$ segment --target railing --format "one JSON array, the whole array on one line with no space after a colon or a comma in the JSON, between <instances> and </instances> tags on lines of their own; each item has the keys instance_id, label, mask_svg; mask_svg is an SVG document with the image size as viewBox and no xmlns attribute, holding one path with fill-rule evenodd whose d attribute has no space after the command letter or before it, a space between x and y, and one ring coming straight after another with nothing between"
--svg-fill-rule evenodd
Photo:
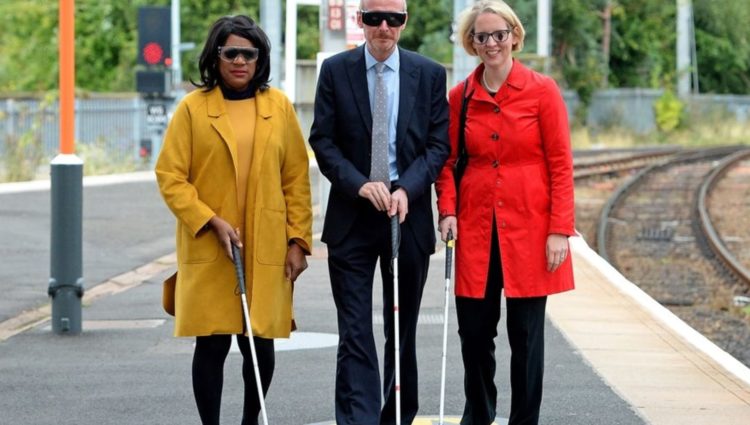
<instances>
[{"instance_id":1,"label":"railing","mask_svg":"<svg viewBox=\"0 0 750 425\"><path fill-rule=\"evenodd\" d=\"M115 94L96 94L76 99L76 144L82 151L88 149L114 163L128 163L148 168L149 162L140 157L142 141L150 139L146 119L146 102L135 93ZM8 147L13 148L24 135L36 138L44 156L51 158L57 153L59 125L56 102L45 108L38 97L26 96L10 98L0 98L0 156L4 155ZM653 107L653 103L663 93L658 90L636 89L614 89L595 92L588 113L587 123L594 128L617 126L630 129L638 133L648 133L656 128ZM750 96L726 95L696 95L686 101L690 110L711 116L715 114L744 123L750 121ZM317 80L315 61L298 61L296 107L303 133L307 138L313 119L313 103ZM563 91L570 118L574 115L580 104L574 92ZM449 75L450 80L451 67L447 67Z\"/></svg>"}]
</instances>

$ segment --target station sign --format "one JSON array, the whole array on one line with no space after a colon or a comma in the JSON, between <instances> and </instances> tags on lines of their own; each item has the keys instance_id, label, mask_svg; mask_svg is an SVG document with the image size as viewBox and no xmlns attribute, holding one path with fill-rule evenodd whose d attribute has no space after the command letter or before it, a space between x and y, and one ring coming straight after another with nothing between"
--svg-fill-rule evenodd
<instances>
[{"instance_id":1,"label":"station sign","mask_svg":"<svg viewBox=\"0 0 750 425\"><path fill-rule=\"evenodd\" d=\"M146 109L147 111L146 121L148 125L153 125L166 126L168 118L166 107L164 104L153 103L155 104L148 104Z\"/></svg>"},{"instance_id":2,"label":"station sign","mask_svg":"<svg viewBox=\"0 0 750 425\"><path fill-rule=\"evenodd\" d=\"M346 27L345 4L344 0L328 0L328 30L336 32L344 31Z\"/></svg>"}]
</instances>

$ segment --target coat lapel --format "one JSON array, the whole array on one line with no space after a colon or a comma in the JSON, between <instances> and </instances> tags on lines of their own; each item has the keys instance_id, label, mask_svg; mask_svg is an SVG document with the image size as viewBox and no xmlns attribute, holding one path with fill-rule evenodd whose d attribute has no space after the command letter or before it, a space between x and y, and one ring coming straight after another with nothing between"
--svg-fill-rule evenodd
<instances>
[{"instance_id":1,"label":"coat lapel","mask_svg":"<svg viewBox=\"0 0 750 425\"><path fill-rule=\"evenodd\" d=\"M364 52L365 45L362 46L352 51L347 59L347 71L354 99L361 116L366 129L366 134L371 134L372 130L372 118L370 106Z\"/></svg>"},{"instance_id":2,"label":"coat lapel","mask_svg":"<svg viewBox=\"0 0 750 425\"><path fill-rule=\"evenodd\" d=\"M266 151L272 131L271 117L273 108L268 95L270 88L263 92L256 92L256 116L252 158L246 202L248 206L254 205L258 184L262 181L261 174L264 155Z\"/></svg>"},{"instance_id":3,"label":"coat lapel","mask_svg":"<svg viewBox=\"0 0 750 425\"><path fill-rule=\"evenodd\" d=\"M396 137L397 143L397 148L405 139L406 129L410 120L416 98L420 77L420 69L413 64L409 55L405 51L400 49L400 68L399 77L400 81L399 88L400 93L399 98L399 108Z\"/></svg>"},{"instance_id":4,"label":"coat lapel","mask_svg":"<svg viewBox=\"0 0 750 425\"><path fill-rule=\"evenodd\" d=\"M222 93L219 87L215 87L209 94L207 101L207 114L212 126L217 132L229 150L232 158L235 174L238 167L238 156L236 143L224 102Z\"/></svg>"}]
</instances>

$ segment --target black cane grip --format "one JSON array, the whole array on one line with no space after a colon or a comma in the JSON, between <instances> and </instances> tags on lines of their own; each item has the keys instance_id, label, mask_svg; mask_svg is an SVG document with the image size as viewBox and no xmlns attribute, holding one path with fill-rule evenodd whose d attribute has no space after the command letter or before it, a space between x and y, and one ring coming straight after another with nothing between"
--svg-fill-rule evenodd
<instances>
[{"instance_id":1,"label":"black cane grip","mask_svg":"<svg viewBox=\"0 0 750 425\"><path fill-rule=\"evenodd\" d=\"M398 254L400 242L400 236L399 231L400 233L399 216L395 215L391 217L391 240L392 254L392 258L398 258Z\"/></svg>"},{"instance_id":2,"label":"black cane grip","mask_svg":"<svg viewBox=\"0 0 750 425\"><path fill-rule=\"evenodd\" d=\"M232 248L233 260L234 265L238 283L241 293L244 294L246 293L244 270L242 262L241 250L238 246L233 243L231 243Z\"/></svg>"},{"instance_id":3,"label":"black cane grip","mask_svg":"<svg viewBox=\"0 0 750 425\"><path fill-rule=\"evenodd\" d=\"M446 259L445 278L450 280L451 275L453 254L454 242L453 234L451 230L449 230L447 235L446 244Z\"/></svg>"}]
</instances>

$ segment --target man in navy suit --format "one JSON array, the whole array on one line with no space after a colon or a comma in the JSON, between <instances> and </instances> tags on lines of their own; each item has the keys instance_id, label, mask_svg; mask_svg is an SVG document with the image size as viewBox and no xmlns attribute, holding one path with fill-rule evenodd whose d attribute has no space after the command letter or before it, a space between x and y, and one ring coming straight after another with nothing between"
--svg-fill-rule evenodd
<instances>
[{"instance_id":1,"label":"man in navy suit","mask_svg":"<svg viewBox=\"0 0 750 425\"><path fill-rule=\"evenodd\" d=\"M314 119L309 140L322 173L331 181L331 187L322 238L328 247L328 263L333 295L337 310L339 334L337 361L335 406L337 424L375 425L395 423L393 286L389 217L398 215L401 231L399 254L399 280L401 400L402 422L410 425L418 411L418 387L415 342L418 314L430 257L435 248L431 198L431 187L449 153L446 75L442 66L413 52L398 48L397 43L407 19L405 0L362 0L356 19L365 32L366 45L336 55L324 61L321 67L315 102ZM371 179L373 111L377 72L381 72L387 94L388 176L385 182ZM374 272L378 258L383 282L383 310L386 340L384 351L383 404L381 409L380 377L372 324L372 293Z\"/></svg>"}]
</instances>

